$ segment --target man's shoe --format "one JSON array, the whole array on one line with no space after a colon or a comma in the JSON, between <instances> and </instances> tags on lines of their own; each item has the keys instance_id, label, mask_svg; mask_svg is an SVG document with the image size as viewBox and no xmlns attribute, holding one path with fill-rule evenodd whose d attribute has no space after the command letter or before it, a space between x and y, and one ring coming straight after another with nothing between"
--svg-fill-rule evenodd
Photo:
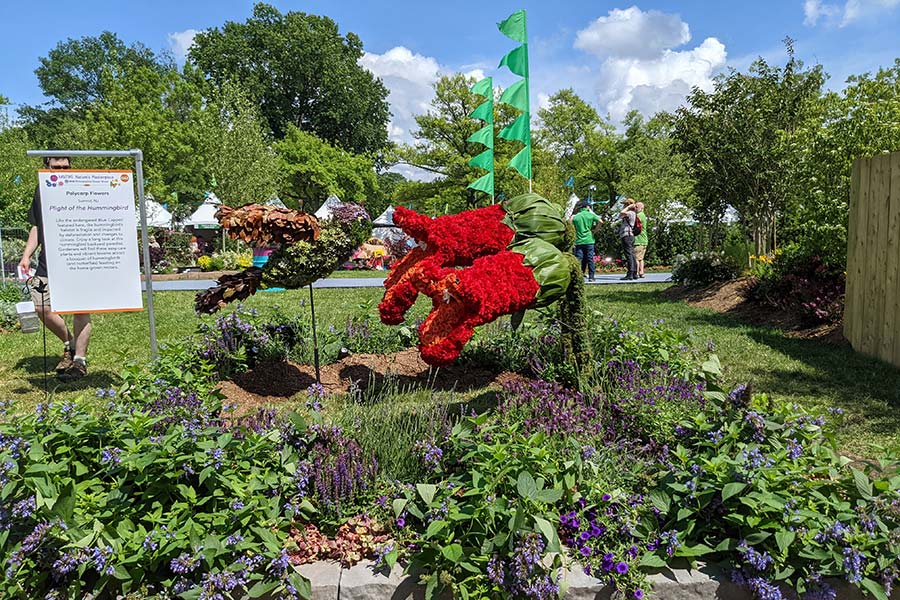
<instances>
[{"instance_id":1,"label":"man's shoe","mask_svg":"<svg viewBox=\"0 0 900 600\"><path fill-rule=\"evenodd\" d=\"M72 365L73 361L73 357L72 353L70 349L66 348L63 353L63 357L55 368L56 373L60 375L66 371Z\"/></svg>"},{"instance_id":2,"label":"man's shoe","mask_svg":"<svg viewBox=\"0 0 900 600\"><path fill-rule=\"evenodd\" d=\"M630 276L626 276L626 277L621 278L621 280L626 281L634 279L634 278Z\"/></svg>"},{"instance_id":3,"label":"man's shoe","mask_svg":"<svg viewBox=\"0 0 900 600\"><path fill-rule=\"evenodd\" d=\"M86 363L81 363L83 362L73 360L71 364L59 377L63 382L71 382L82 378L86 375L87 371Z\"/></svg>"}]
</instances>

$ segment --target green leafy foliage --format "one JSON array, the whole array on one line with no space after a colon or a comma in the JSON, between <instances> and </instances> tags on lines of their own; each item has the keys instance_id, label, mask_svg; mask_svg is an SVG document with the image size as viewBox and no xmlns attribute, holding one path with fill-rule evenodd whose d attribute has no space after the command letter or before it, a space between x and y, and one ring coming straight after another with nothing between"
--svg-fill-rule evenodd
<instances>
[{"instance_id":1,"label":"green leafy foliage","mask_svg":"<svg viewBox=\"0 0 900 600\"><path fill-rule=\"evenodd\" d=\"M290 585L306 590L310 584L283 564L283 544L289 523L282 506L295 492L294 474L301 455L289 444L273 452L279 433L224 429L213 420L196 420L198 414L174 422L169 411L140 410L114 399L105 409L94 414L79 402L41 406L36 414L0 424L3 489L5 530L0 537L0 551L7 574L0 585L4 595L32 597L52 592L69 598L89 591L113 594L158 593L171 588L195 596L204 590L231 589L250 591L264 587L276 593ZM173 403L184 398L169 390ZM307 502L301 508L311 514L314 508ZM235 583L226 588L225 578Z\"/></svg>"},{"instance_id":2,"label":"green leafy foliage","mask_svg":"<svg viewBox=\"0 0 900 600\"><path fill-rule=\"evenodd\" d=\"M900 500L900 480L897 476L897 462L867 462L855 465L837 453L832 430L822 417L811 415L794 405L774 403L764 395L753 395L744 385L726 395L720 391L709 394L710 406L699 414L681 422L682 438L670 457L671 464L662 472L657 497L667 505L665 529L677 531L680 544L662 544L658 555L726 557L752 588L761 581L783 583L801 593L826 587L820 577L843 578L885 599L883 584L897 577L895 558L900 547L897 537Z\"/></svg>"},{"instance_id":3,"label":"green leafy foliage","mask_svg":"<svg viewBox=\"0 0 900 600\"><path fill-rule=\"evenodd\" d=\"M723 253L713 251L711 252L692 252L689 256L679 255L674 258L672 273L672 281L677 284L692 287L697 287L709 285L718 282L728 281L737 278L742 269L728 256Z\"/></svg>"},{"instance_id":4,"label":"green leafy foliage","mask_svg":"<svg viewBox=\"0 0 900 600\"><path fill-rule=\"evenodd\" d=\"M277 139L285 137L291 126L301 126L318 137L349 151L361 154L379 152L387 146L387 124L389 116L386 87L359 62L363 55L362 40L352 32L341 36L337 23L327 17L292 11L283 14L269 4L257 3L250 18L243 22L227 22L222 28L211 28L196 35L188 57L211 81L218 85L231 81L240 85L260 108L269 128Z\"/></svg>"},{"instance_id":5,"label":"green leafy foliage","mask_svg":"<svg viewBox=\"0 0 900 600\"><path fill-rule=\"evenodd\" d=\"M367 198L377 196L378 184L372 159L365 156L353 154L292 125L287 130L284 138L276 143L276 149L285 179L284 189L286 198L300 203L301 208L309 213L315 212L332 193L342 200L363 203Z\"/></svg>"}]
</instances>

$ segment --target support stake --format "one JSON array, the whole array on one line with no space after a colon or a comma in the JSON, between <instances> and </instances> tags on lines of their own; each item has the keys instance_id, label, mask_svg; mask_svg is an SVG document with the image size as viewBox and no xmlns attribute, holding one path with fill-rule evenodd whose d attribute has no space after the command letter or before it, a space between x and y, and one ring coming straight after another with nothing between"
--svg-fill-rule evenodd
<instances>
[{"instance_id":1,"label":"support stake","mask_svg":"<svg viewBox=\"0 0 900 600\"><path fill-rule=\"evenodd\" d=\"M309 285L309 291L311 316L314 356L314 363L316 383L321 386L319 352L317 338L316 321L313 289L312 282Z\"/></svg>"}]
</instances>

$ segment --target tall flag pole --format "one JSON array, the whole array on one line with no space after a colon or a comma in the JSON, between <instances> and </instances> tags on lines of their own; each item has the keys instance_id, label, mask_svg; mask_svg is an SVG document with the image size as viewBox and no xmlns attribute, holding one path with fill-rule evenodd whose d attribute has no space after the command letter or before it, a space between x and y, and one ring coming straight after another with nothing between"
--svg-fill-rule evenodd
<instances>
[{"instance_id":1,"label":"tall flag pole","mask_svg":"<svg viewBox=\"0 0 900 600\"><path fill-rule=\"evenodd\" d=\"M532 150L530 122L529 69L526 19L526 10L518 10L498 25L499 31L513 40L522 43L501 59L499 66L507 66L511 72L523 78L512 85L501 94L500 101L516 108L523 113L515 121L500 131L498 135L504 139L520 141L525 145L508 164L529 181L529 192L532 191Z\"/></svg>"},{"instance_id":2,"label":"tall flag pole","mask_svg":"<svg viewBox=\"0 0 900 600\"><path fill-rule=\"evenodd\" d=\"M469 165L483 169L488 172L467 186L470 188L490 194L492 205L494 201L494 106L493 83L491 77L487 77L472 85L471 93L484 97L485 101L470 113L469 117L483 121L485 125L470 136L466 141L482 144L487 149L468 161Z\"/></svg>"}]
</instances>

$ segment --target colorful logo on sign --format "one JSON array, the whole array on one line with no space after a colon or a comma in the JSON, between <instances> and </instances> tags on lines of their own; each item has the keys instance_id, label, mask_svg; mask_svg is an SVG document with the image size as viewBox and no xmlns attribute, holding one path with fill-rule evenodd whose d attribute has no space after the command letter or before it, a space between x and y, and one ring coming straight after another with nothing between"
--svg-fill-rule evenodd
<instances>
[{"instance_id":1,"label":"colorful logo on sign","mask_svg":"<svg viewBox=\"0 0 900 600\"><path fill-rule=\"evenodd\" d=\"M47 187L55 187L60 186L60 187L64 185L64 180L56 175L50 175L48 179L45 179L45 183Z\"/></svg>"}]
</instances>

